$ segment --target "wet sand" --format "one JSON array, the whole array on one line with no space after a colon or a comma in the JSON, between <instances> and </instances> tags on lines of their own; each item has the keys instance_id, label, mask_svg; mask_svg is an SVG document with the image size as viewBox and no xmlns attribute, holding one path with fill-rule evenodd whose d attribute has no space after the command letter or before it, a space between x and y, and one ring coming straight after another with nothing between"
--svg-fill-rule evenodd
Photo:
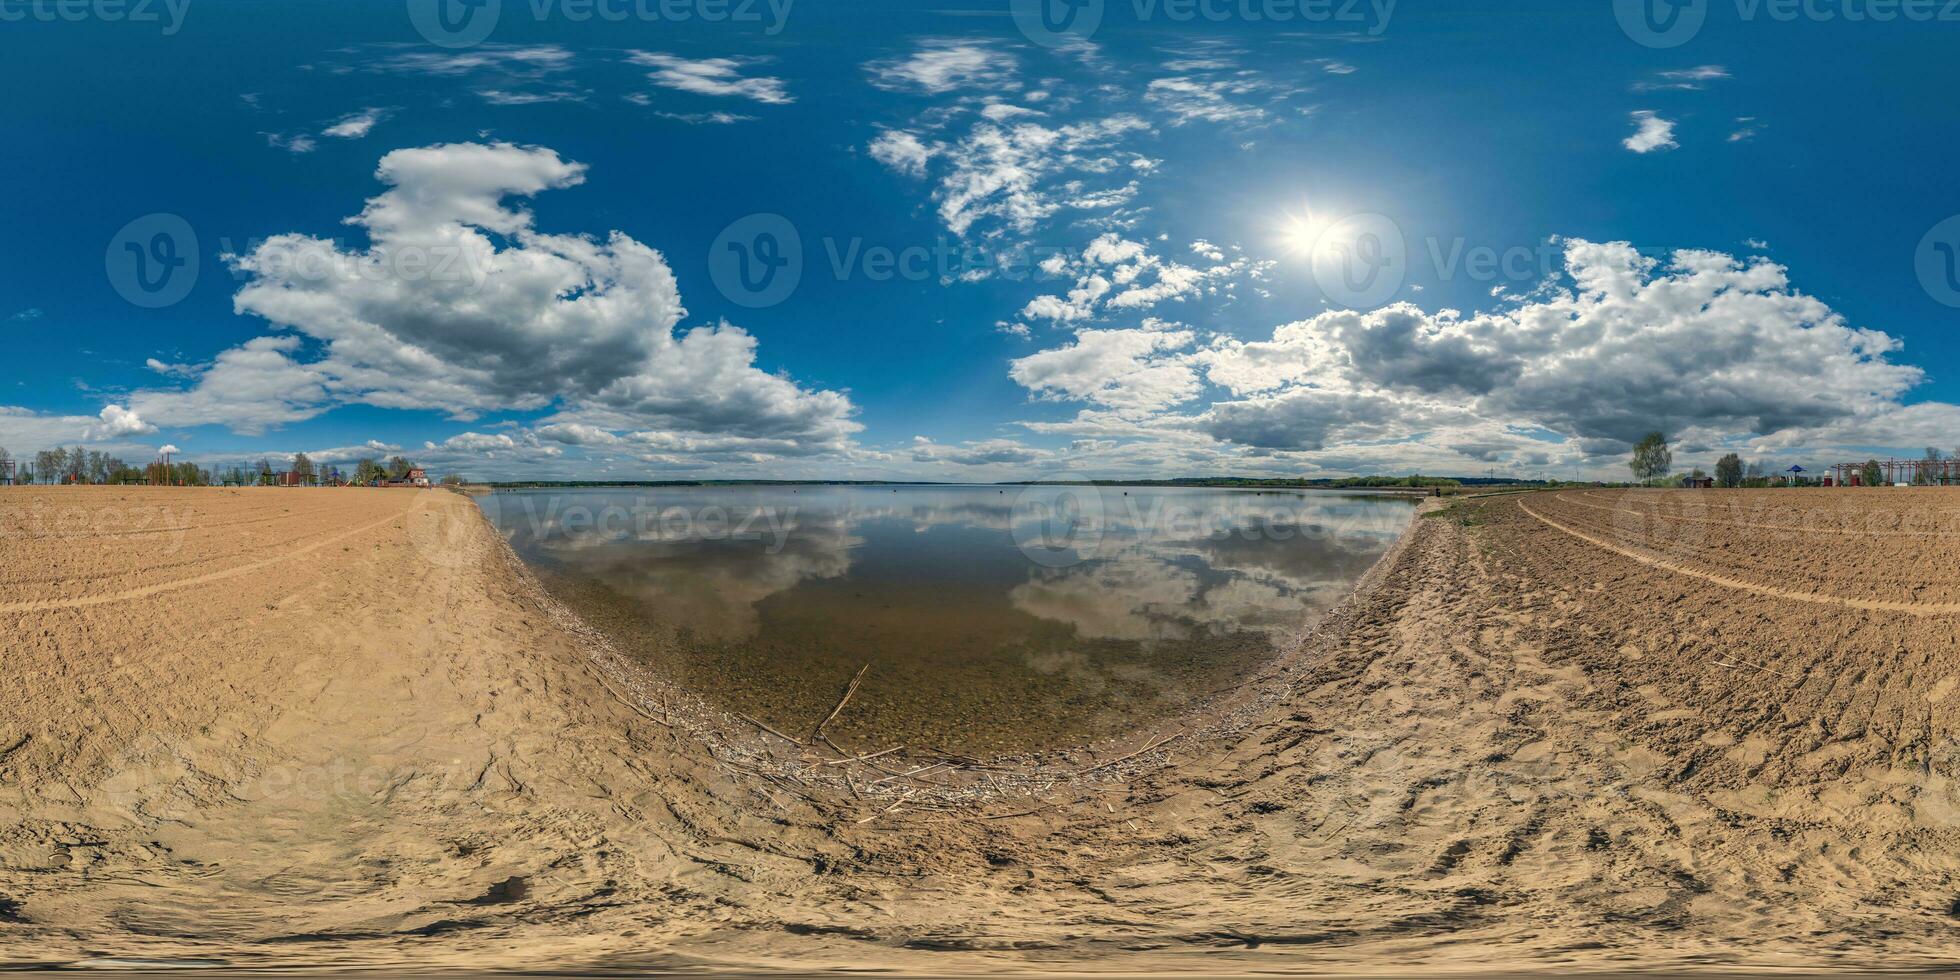
<instances>
[{"instance_id":1,"label":"wet sand","mask_svg":"<svg viewBox=\"0 0 1960 980\"><path fill-rule=\"evenodd\" d=\"M1960 795L1956 797L1960 493L1936 490L1535 494L1465 502L1417 522L1350 599L1211 715L1158 730L996 768L963 764L895 781L799 732L782 739L697 705L657 677L638 675L543 592L464 498L436 491L21 489L0 490L0 635L0 964L61 965L109 956L184 959L262 968L883 969L911 972L1367 972L1936 966L1949 960L1960 901Z\"/></svg>"}]
</instances>

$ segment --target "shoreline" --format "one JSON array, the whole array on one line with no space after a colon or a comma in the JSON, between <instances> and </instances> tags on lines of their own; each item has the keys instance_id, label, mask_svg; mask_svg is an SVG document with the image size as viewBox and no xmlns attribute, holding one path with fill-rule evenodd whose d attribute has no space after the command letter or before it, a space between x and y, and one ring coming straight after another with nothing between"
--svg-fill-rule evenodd
<instances>
[{"instance_id":1,"label":"shoreline","mask_svg":"<svg viewBox=\"0 0 1960 980\"><path fill-rule=\"evenodd\" d=\"M877 753L879 776L892 777L894 763L979 763L990 768L990 780L963 785L942 796L942 803L973 808L1002 800L1024 800L1037 792L1051 791L1063 780L1081 778L1086 765L1105 784L1170 764L1167 748L1172 740L1215 741L1241 733L1259 711L1272 709L1309 657L1375 588L1422 527L1422 514L1445 505L1441 500L1423 501L1393 542L1331 607L1276 642L1273 654L1241 683L1202 698L1160 721L1083 743L1026 752L972 757L926 751ZM852 789L838 763L861 755L794 738L705 698L620 652L608 636L551 593L478 506L471 505L486 534L498 543L497 561L519 582L522 598L548 610L553 622L579 641L580 648L615 699L650 720L688 733L705 744L738 751L750 765L766 759L776 766L770 774L842 795ZM831 757L813 764L796 758L829 747ZM1012 767L1012 780L999 776L999 767ZM945 779L944 769L926 774Z\"/></svg>"}]
</instances>

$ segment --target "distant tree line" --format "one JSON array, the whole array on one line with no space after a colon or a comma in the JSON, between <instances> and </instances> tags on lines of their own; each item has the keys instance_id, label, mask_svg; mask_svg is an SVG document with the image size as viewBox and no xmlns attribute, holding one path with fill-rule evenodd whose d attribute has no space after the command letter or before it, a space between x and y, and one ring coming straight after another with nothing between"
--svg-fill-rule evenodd
<instances>
[{"instance_id":1,"label":"distant tree line","mask_svg":"<svg viewBox=\"0 0 1960 980\"><path fill-rule=\"evenodd\" d=\"M1462 485L1462 481L1456 478L1411 475L1404 477L1378 476L1367 476L1311 481L1311 485L1344 488L1408 488L1457 487Z\"/></svg>"},{"instance_id":2,"label":"distant tree line","mask_svg":"<svg viewBox=\"0 0 1960 980\"><path fill-rule=\"evenodd\" d=\"M0 448L0 471L9 460L15 463L15 481L25 484L135 485L156 482L169 482L202 485L210 482L210 472L190 463L172 464L166 471L160 462L138 468L111 454L78 446L72 449L64 448L37 451L31 458L14 456L4 448Z\"/></svg>"},{"instance_id":3,"label":"distant tree line","mask_svg":"<svg viewBox=\"0 0 1960 980\"><path fill-rule=\"evenodd\" d=\"M1730 452L1715 463L1713 482L1723 488L1767 487L1777 482L1811 484L1813 479L1794 476L1787 478L1767 473L1760 461L1745 461L1736 453ZM1644 437L1635 445L1630 465L1636 478L1641 482L1652 484L1667 479L1672 471L1672 453L1663 434L1656 431ZM1885 469L1878 459L1873 458L1864 463L1859 472L1860 480L1864 486L1879 486L1885 479ZM1924 462L1936 464L1960 458L1960 448L1948 453L1936 447L1927 447L1924 451ZM1927 485L1938 481L1941 470L1935 466L1924 466L1915 471L1914 484ZM1706 475L1696 467L1689 475L1696 478Z\"/></svg>"},{"instance_id":4,"label":"distant tree line","mask_svg":"<svg viewBox=\"0 0 1960 980\"><path fill-rule=\"evenodd\" d=\"M236 465L216 471L188 462L153 462L138 468L111 454L79 447L37 451L31 458L16 457L0 446L0 474L8 461L15 463L15 481L24 484L159 485L202 486L273 486L283 481L267 459L250 468ZM356 463L352 482L364 485L383 480L404 480L416 465L399 454L384 461L365 457ZM291 470L303 486L338 481L338 469L323 468L304 453L294 455ZM452 472L441 478L444 485L463 485L466 481L462 474Z\"/></svg>"}]
</instances>

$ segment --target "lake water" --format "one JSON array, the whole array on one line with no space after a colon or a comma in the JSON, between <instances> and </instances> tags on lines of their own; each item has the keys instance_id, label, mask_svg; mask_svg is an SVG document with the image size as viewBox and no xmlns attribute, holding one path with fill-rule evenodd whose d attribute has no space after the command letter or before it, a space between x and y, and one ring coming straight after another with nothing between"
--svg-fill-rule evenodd
<instances>
[{"instance_id":1,"label":"lake water","mask_svg":"<svg viewBox=\"0 0 1960 980\"><path fill-rule=\"evenodd\" d=\"M874 750L902 744L973 754L1009 752L1071 744L1147 725L1231 686L1274 654L1276 642L1310 623L1337 601L1398 536L1415 512L1409 498L1319 492L1087 487L803 486L507 491L480 498L479 504L551 591L612 639L620 650L700 694L803 737L828 713L860 666L871 665L858 692L825 732L846 749Z\"/></svg>"}]
</instances>

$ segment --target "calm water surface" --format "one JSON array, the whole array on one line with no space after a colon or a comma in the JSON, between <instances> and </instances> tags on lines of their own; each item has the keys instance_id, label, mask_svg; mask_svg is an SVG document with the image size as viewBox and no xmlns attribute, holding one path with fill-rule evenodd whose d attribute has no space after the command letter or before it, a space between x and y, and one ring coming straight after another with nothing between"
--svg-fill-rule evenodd
<instances>
[{"instance_id":1,"label":"calm water surface","mask_svg":"<svg viewBox=\"0 0 1960 980\"><path fill-rule=\"evenodd\" d=\"M1377 559L1414 515L1410 499L1314 492L1062 487L803 487L508 491L478 501L550 589L629 654L702 694L794 734L808 735L862 665L872 665L860 690L827 733L848 749L877 749L900 743L970 753L1017 751L1073 743L1149 724L1231 684L1272 656L1277 641L1317 619Z\"/></svg>"}]
</instances>

